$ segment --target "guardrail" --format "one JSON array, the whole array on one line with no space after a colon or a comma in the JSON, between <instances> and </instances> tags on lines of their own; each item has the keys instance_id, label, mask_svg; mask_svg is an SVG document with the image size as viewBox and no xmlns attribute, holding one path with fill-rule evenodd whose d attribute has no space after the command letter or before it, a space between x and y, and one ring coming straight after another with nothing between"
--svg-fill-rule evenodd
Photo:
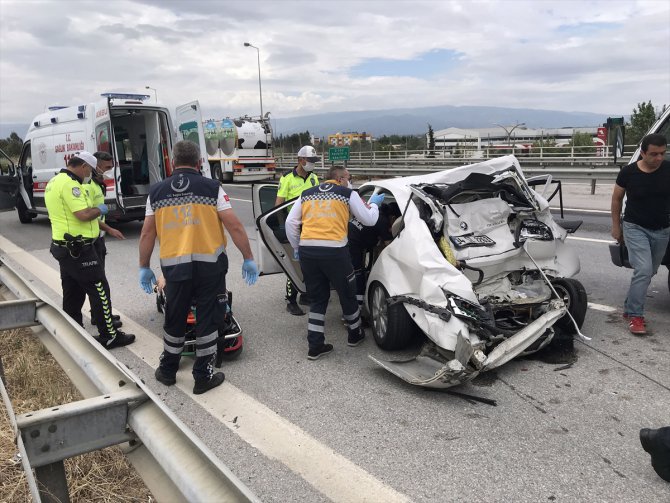
<instances>
[{"instance_id":1,"label":"guardrail","mask_svg":"<svg viewBox=\"0 0 670 503\"><path fill-rule=\"evenodd\" d=\"M33 286L28 286L4 258L0 256L0 331L20 327L30 327L84 396L84 400L21 415L15 417L4 385L0 385L34 501L69 501L63 459L118 444L158 501L208 502L213 501L241 502L260 501L175 414L136 376L98 343L59 308L44 300L46 296ZM31 469L35 470L37 484L33 481Z\"/></svg>"},{"instance_id":2,"label":"guardrail","mask_svg":"<svg viewBox=\"0 0 670 503\"><path fill-rule=\"evenodd\" d=\"M561 158L533 156L517 157L524 173L528 176L547 174L559 179L591 180L592 190L595 189L596 180L605 180L610 181L615 179L620 169L619 164L614 164L613 159L602 157L565 157ZM372 178L415 175L429 173L484 161L484 158L460 157L430 158L424 157L394 157L390 158L373 156L349 159L346 163L347 168L352 175ZM297 157L293 155L283 155L276 158L278 169L286 170L292 169L297 164ZM317 164L317 170L319 174L324 173L332 163L327 161L327 156ZM335 163L342 165L342 160Z\"/></svg>"}]
</instances>

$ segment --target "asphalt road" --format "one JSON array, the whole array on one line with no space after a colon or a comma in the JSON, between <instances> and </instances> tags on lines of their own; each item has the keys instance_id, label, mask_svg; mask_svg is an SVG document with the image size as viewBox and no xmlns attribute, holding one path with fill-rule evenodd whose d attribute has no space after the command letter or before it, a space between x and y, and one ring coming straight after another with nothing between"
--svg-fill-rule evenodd
<instances>
[{"instance_id":1,"label":"asphalt road","mask_svg":"<svg viewBox=\"0 0 670 503\"><path fill-rule=\"evenodd\" d=\"M293 317L284 312L284 278L280 275L262 277L253 288L241 282L241 255L231 246L228 286L234 293L234 312L244 329L245 347L241 358L225 365L226 383L216 390L197 397L191 394L190 360L184 357L177 387L166 388L152 377L160 351L162 315L156 312L154 298L140 291L137 276L137 248L141 222L121 225L126 241L108 240L107 268L115 310L122 314L126 329L139 335L136 344L112 352L150 385L175 411L263 501L385 501L452 502L624 501L669 502L670 486L655 475L638 440L639 428L670 425L670 299L665 268L655 277L649 291L647 314L651 335L632 337L621 319L621 308L631 272L611 265L608 252L609 218L605 213L583 213L585 223L570 244L578 249L583 266L578 278L586 288L591 305L582 332L593 339L576 343L575 353L552 360L531 358L514 361L455 390L496 400L497 407L411 386L373 365L367 353L388 358L410 354L388 354L378 349L371 336L358 348L348 348L336 298L332 302L325 322L328 339L336 346L333 355L313 363L306 359L306 317ZM20 248L8 258L19 262L27 253L44 262L45 267L23 271L26 278L36 281L59 302L60 286L54 273L58 266L48 253L50 234L47 218L39 216L31 225L20 225L14 212L0 213L0 250L6 250L8 240ZM249 187L237 186L226 188L251 238L255 240Z\"/></svg>"}]
</instances>

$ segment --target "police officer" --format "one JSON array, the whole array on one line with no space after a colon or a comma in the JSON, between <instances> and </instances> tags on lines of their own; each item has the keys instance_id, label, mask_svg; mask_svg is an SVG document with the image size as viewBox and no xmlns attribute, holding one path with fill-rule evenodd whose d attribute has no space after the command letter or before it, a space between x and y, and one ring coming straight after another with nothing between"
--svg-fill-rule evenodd
<instances>
[{"instance_id":1,"label":"police officer","mask_svg":"<svg viewBox=\"0 0 670 503\"><path fill-rule=\"evenodd\" d=\"M347 230L351 212L363 225L374 225L378 217L378 207L384 199L382 194L373 195L369 201L371 206L367 206L356 192L348 188L349 174L345 167L332 167L327 174L327 181L315 187L305 190L292 208L286 220L287 237L298 254L308 294L311 300L308 322L308 359L315 360L331 352L334 346L325 343L324 322L332 284L337 292L345 319L348 324L348 346L357 346L364 340L365 333L361 325L360 312L356 299L356 283L350 255L347 246Z\"/></svg>"},{"instance_id":2,"label":"police officer","mask_svg":"<svg viewBox=\"0 0 670 503\"><path fill-rule=\"evenodd\" d=\"M383 203L379 209L379 216L377 222L372 226L365 226L354 217L349 221L348 228L348 244L356 279L356 296L359 306L362 307L366 284L365 271L365 254L372 249L381 241L383 246L388 245L393 238L391 232L391 227L393 223L401 214L397 203L393 202L388 204Z\"/></svg>"},{"instance_id":3,"label":"police officer","mask_svg":"<svg viewBox=\"0 0 670 503\"><path fill-rule=\"evenodd\" d=\"M114 181L113 166L113 158L109 153L102 151L98 151L93 154L97 161L97 166L93 170L91 179L88 185L89 194L93 202L93 206L104 204L107 190L105 180ZM106 233L117 239L126 239L122 232L108 225L105 221L105 215L102 215L99 220L100 234L94 244L103 268L105 268L105 258L107 254L107 250L104 237ZM115 328L120 328L122 325L119 315L112 314L113 323ZM91 315L91 321L93 325L97 325L97 320Z\"/></svg>"},{"instance_id":4,"label":"police officer","mask_svg":"<svg viewBox=\"0 0 670 503\"><path fill-rule=\"evenodd\" d=\"M224 317L228 299L225 278L228 266L223 225L244 257L242 276L249 285L254 284L259 274L244 227L231 208L230 200L217 181L201 176L200 171L201 158L198 146L191 141L179 141L173 146L174 167L172 176L153 186L148 197L145 219L140 238L140 286L148 293L152 293L156 278L149 266L156 236L159 240L161 269L165 279L166 310L164 328L164 348L155 376L158 381L166 385L175 384L180 358L184 346L188 312L194 298L197 306L196 337L196 356L192 371L195 382L192 393L201 394L223 383L225 377L223 372L213 373L213 363L216 357L218 330Z\"/></svg>"},{"instance_id":5,"label":"police officer","mask_svg":"<svg viewBox=\"0 0 670 503\"><path fill-rule=\"evenodd\" d=\"M319 183L318 176L313 172L315 165L319 158L313 146L305 145L298 152L298 163L294 169L290 172L281 177L275 203L275 207L289 200L298 197L305 189L317 186ZM287 278L286 285L286 297L287 305L286 309L290 314L302 316L306 313L296 303L298 292L288 276Z\"/></svg>"},{"instance_id":6,"label":"police officer","mask_svg":"<svg viewBox=\"0 0 670 503\"><path fill-rule=\"evenodd\" d=\"M63 310L83 327L81 310L87 294L90 300L93 318L102 322L98 324L99 342L109 349L130 344L136 339L134 335L125 333L114 327L111 315L112 308L109 287L102 262L96 250L95 243L99 235L99 217L109 212L104 202L94 206L87 188L93 170L97 164L97 160L90 152L81 151L70 158L65 168L49 181L45 190L45 201L52 227L52 241L50 252L59 263L63 293Z\"/></svg>"}]
</instances>

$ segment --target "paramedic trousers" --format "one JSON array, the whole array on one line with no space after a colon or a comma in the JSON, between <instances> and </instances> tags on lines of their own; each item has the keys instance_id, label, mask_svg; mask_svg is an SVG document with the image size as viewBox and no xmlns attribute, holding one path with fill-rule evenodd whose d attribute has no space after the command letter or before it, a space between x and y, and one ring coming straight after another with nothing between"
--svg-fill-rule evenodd
<instances>
[{"instance_id":1,"label":"paramedic trousers","mask_svg":"<svg viewBox=\"0 0 670 503\"><path fill-rule=\"evenodd\" d=\"M365 256L367 250L356 245L352 245L350 242L349 246L349 250L351 257L352 264L356 280L356 297L359 307L362 307L364 298L366 282L364 266Z\"/></svg>"},{"instance_id":2,"label":"paramedic trousers","mask_svg":"<svg viewBox=\"0 0 670 503\"><path fill-rule=\"evenodd\" d=\"M299 257L307 292L310 299L310 310L308 318L308 338L309 349L316 349L325 343L324 328L326 312L330 296L330 289L331 283L338 295L344 318L348 326L348 331L350 335L358 333L361 325L360 316L360 311L356 298L356 282L348 246L334 248L326 247L300 246L299 251Z\"/></svg>"},{"instance_id":3,"label":"paramedic trousers","mask_svg":"<svg viewBox=\"0 0 670 503\"><path fill-rule=\"evenodd\" d=\"M167 280L165 290L166 302L164 332L164 349L160 361L160 367L165 375L175 376L184 346L187 327L187 317L192 305L195 304L194 312L196 320L196 353L192 371L193 376L196 381L210 378L213 374L213 365L216 358L217 349L218 329L223 324L228 299L225 281L225 272L218 271L206 276L200 276L191 280L177 281Z\"/></svg>"},{"instance_id":4,"label":"paramedic trousers","mask_svg":"<svg viewBox=\"0 0 670 503\"><path fill-rule=\"evenodd\" d=\"M648 288L652 278L656 273L663 259L670 236L670 227L664 229L654 230L645 228L624 220L623 225L623 234L629 257L629 261L634 270L627 296L624 305L624 312L631 317L644 315L644 306Z\"/></svg>"},{"instance_id":5,"label":"paramedic trousers","mask_svg":"<svg viewBox=\"0 0 670 503\"><path fill-rule=\"evenodd\" d=\"M78 323L83 326L82 310L87 294L90 300L92 316L97 320L103 320L97 326L101 340L106 341L114 338L116 334L112 321L112 309L109 286L107 281L102 263L93 244L85 244L75 257L65 246L52 243L49 251L59 264L63 295L63 310Z\"/></svg>"}]
</instances>

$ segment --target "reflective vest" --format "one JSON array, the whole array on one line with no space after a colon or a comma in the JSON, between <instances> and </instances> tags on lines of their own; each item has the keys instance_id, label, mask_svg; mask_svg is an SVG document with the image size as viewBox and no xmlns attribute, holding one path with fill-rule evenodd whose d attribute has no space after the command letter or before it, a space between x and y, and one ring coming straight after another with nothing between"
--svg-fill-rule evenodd
<instances>
[{"instance_id":1,"label":"reflective vest","mask_svg":"<svg viewBox=\"0 0 670 503\"><path fill-rule=\"evenodd\" d=\"M99 227L97 218L87 222L80 221L73 213L90 208L95 207L86 186L79 177L67 169L63 169L49 181L45 189L45 202L51 223L53 240L61 241L65 239L63 234L67 233L75 237L80 235L84 238L97 238L99 234Z\"/></svg>"},{"instance_id":2,"label":"reflective vest","mask_svg":"<svg viewBox=\"0 0 670 503\"><path fill-rule=\"evenodd\" d=\"M216 271L225 272L227 265L224 230L217 211L217 198L220 186L218 182L202 176L194 170L181 168L174 171L173 175L152 187L149 196L150 204L155 216L157 234L160 244L160 263L165 278L172 281L180 281Z\"/></svg>"},{"instance_id":3,"label":"reflective vest","mask_svg":"<svg viewBox=\"0 0 670 503\"><path fill-rule=\"evenodd\" d=\"M97 182L94 177L86 186L89 193L89 196L92 201L93 208L105 203L106 187L103 181ZM101 215L99 218L100 221L105 221L105 216Z\"/></svg>"},{"instance_id":4,"label":"reflective vest","mask_svg":"<svg viewBox=\"0 0 670 503\"><path fill-rule=\"evenodd\" d=\"M286 174L280 178L279 187L277 194L277 197L283 197L286 201L300 196L304 190L317 186L319 184L318 177L315 173L309 173L306 178L302 178L297 172L297 168L294 168L291 172Z\"/></svg>"},{"instance_id":5,"label":"reflective vest","mask_svg":"<svg viewBox=\"0 0 670 503\"><path fill-rule=\"evenodd\" d=\"M353 189L341 186L331 179L317 186L306 190L301 194L302 227L300 242L300 246L314 246L341 247L347 245L348 223L350 217L349 200Z\"/></svg>"}]
</instances>

